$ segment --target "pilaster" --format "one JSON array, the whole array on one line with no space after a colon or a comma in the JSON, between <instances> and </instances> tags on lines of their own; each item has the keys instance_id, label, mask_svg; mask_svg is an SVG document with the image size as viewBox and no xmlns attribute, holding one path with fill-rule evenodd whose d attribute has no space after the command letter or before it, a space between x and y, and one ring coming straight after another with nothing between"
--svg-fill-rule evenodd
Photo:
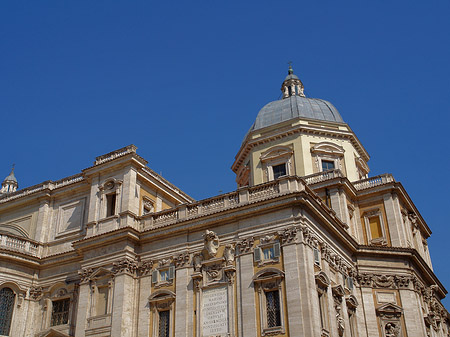
<instances>
[{"instance_id":1,"label":"pilaster","mask_svg":"<svg viewBox=\"0 0 450 337\"><path fill-rule=\"evenodd\" d=\"M238 324L239 328L239 336L252 337L257 337L256 309L254 285L252 280L253 276L253 254L246 254L238 257L237 260L237 267L239 271L238 276L239 282L238 284L241 301L240 302L240 312Z\"/></svg>"},{"instance_id":2,"label":"pilaster","mask_svg":"<svg viewBox=\"0 0 450 337\"><path fill-rule=\"evenodd\" d=\"M414 291L407 289L401 289L399 290L403 311L404 319L408 337L419 337L426 336L426 330L423 317L420 308L421 305L416 293Z\"/></svg>"},{"instance_id":3,"label":"pilaster","mask_svg":"<svg viewBox=\"0 0 450 337\"><path fill-rule=\"evenodd\" d=\"M134 315L135 285L135 280L133 276L125 272L116 275L114 282L114 297L113 301L111 337L131 336L135 336Z\"/></svg>"},{"instance_id":4,"label":"pilaster","mask_svg":"<svg viewBox=\"0 0 450 337\"><path fill-rule=\"evenodd\" d=\"M85 337L85 332L88 312L90 301L90 286L88 282L80 283L79 292L78 305L77 309L75 329L75 337Z\"/></svg>"},{"instance_id":5,"label":"pilaster","mask_svg":"<svg viewBox=\"0 0 450 337\"><path fill-rule=\"evenodd\" d=\"M297 253L297 244L283 245L283 251L284 269L286 272L285 276L286 290L286 297L288 317L288 323L290 335L291 337L300 336L304 336L305 330L302 314L302 305L298 305L305 302L303 298L302 298L300 290L302 286L299 287L300 280L302 279L300 268L304 269L305 261L298 258Z\"/></svg>"},{"instance_id":6,"label":"pilaster","mask_svg":"<svg viewBox=\"0 0 450 337\"><path fill-rule=\"evenodd\" d=\"M378 337L379 335L378 322L377 322L375 306L372 288L364 287L361 288L362 298L362 302L364 310L364 320L366 324L366 330L369 337Z\"/></svg>"},{"instance_id":7,"label":"pilaster","mask_svg":"<svg viewBox=\"0 0 450 337\"><path fill-rule=\"evenodd\" d=\"M389 232L391 243L392 246L397 247L402 247L404 242L403 243L402 233L401 228L402 230L401 222L400 224L401 219L399 219L396 213L394 204L393 195L390 193L383 196L384 204Z\"/></svg>"},{"instance_id":8,"label":"pilaster","mask_svg":"<svg viewBox=\"0 0 450 337\"><path fill-rule=\"evenodd\" d=\"M180 337L193 336L193 292L192 285L190 281L191 280L192 268L181 268L176 270L176 287L175 318L176 316L175 325L175 337Z\"/></svg>"}]
</instances>

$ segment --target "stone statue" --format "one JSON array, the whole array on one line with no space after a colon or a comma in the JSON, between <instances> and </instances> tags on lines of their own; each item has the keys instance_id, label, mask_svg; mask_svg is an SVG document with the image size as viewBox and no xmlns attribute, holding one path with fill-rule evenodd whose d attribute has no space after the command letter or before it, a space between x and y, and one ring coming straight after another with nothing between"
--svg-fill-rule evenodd
<instances>
[{"instance_id":1,"label":"stone statue","mask_svg":"<svg viewBox=\"0 0 450 337\"><path fill-rule=\"evenodd\" d=\"M343 336L345 328L344 321L344 320L341 315L341 309L340 305L338 305L335 307L336 311L336 317L338 330L339 336Z\"/></svg>"},{"instance_id":2,"label":"stone statue","mask_svg":"<svg viewBox=\"0 0 450 337\"><path fill-rule=\"evenodd\" d=\"M200 272L201 270L202 262L202 258L201 254L196 254L195 256L194 254L193 261L194 271L196 272Z\"/></svg>"},{"instance_id":3,"label":"stone statue","mask_svg":"<svg viewBox=\"0 0 450 337\"><path fill-rule=\"evenodd\" d=\"M225 246L224 255L225 260L227 265L231 265L234 261L235 254L235 250L231 244Z\"/></svg>"},{"instance_id":4,"label":"stone statue","mask_svg":"<svg viewBox=\"0 0 450 337\"><path fill-rule=\"evenodd\" d=\"M216 256L218 248L219 248L219 239L215 232L207 230L206 230L204 236L203 234L204 240L204 248L208 254L210 258Z\"/></svg>"},{"instance_id":5,"label":"stone statue","mask_svg":"<svg viewBox=\"0 0 450 337\"><path fill-rule=\"evenodd\" d=\"M387 323L385 326L385 336L388 337L398 337L399 335L400 330L398 326L397 326L393 323Z\"/></svg>"}]
</instances>

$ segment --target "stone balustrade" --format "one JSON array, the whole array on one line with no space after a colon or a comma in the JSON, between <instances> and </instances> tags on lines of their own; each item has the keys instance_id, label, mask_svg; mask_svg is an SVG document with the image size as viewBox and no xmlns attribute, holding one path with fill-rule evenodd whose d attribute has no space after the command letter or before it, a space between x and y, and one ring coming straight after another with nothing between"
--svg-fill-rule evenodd
<instances>
[{"instance_id":1,"label":"stone balustrade","mask_svg":"<svg viewBox=\"0 0 450 337\"><path fill-rule=\"evenodd\" d=\"M32 194L42 191L47 190L52 190L76 183L84 180L83 174L78 174L68 177L67 177L57 181L46 181L40 184L16 191L16 192L6 195L0 199L0 204Z\"/></svg>"},{"instance_id":2,"label":"stone balustrade","mask_svg":"<svg viewBox=\"0 0 450 337\"><path fill-rule=\"evenodd\" d=\"M340 170L338 169L333 169L335 170L324 171L326 172L321 172L310 175L304 177L305 182L309 185L329 180L335 178L344 176Z\"/></svg>"},{"instance_id":3,"label":"stone balustrade","mask_svg":"<svg viewBox=\"0 0 450 337\"><path fill-rule=\"evenodd\" d=\"M177 221L214 213L220 211L242 205L270 198L284 194L304 190L305 186L304 182L301 178L295 177L283 177L283 178L253 187L245 187L241 188L237 191L221 195L213 198L207 199L193 203L181 205L175 208L166 210L156 213L143 216L143 228L156 228L165 226L176 222Z\"/></svg>"},{"instance_id":4,"label":"stone balustrade","mask_svg":"<svg viewBox=\"0 0 450 337\"><path fill-rule=\"evenodd\" d=\"M39 252L39 244L28 239L15 236L7 234L0 234L0 248L11 250L15 251L20 252L34 256L38 256Z\"/></svg>"},{"instance_id":5,"label":"stone balustrade","mask_svg":"<svg viewBox=\"0 0 450 337\"><path fill-rule=\"evenodd\" d=\"M391 174L384 174L361 180L358 181L353 183L353 185L357 191L367 189L378 186L388 183L395 182L395 180Z\"/></svg>"}]
</instances>

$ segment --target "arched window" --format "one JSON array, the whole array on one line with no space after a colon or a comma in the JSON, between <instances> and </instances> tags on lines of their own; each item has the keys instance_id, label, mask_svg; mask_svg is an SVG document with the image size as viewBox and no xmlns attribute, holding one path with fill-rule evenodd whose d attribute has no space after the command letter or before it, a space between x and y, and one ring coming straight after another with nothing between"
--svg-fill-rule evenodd
<instances>
[{"instance_id":1,"label":"arched window","mask_svg":"<svg viewBox=\"0 0 450 337\"><path fill-rule=\"evenodd\" d=\"M15 295L12 289L6 287L1 289L0 290L0 335L9 336L10 329L15 299Z\"/></svg>"}]
</instances>

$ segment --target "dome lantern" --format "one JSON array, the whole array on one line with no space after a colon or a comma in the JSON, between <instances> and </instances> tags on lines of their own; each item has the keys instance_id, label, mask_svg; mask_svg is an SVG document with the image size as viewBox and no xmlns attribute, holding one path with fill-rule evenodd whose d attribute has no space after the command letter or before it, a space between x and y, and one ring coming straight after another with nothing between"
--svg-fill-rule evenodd
<instances>
[{"instance_id":1,"label":"dome lantern","mask_svg":"<svg viewBox=\"0 0 450 337\"><path fill-rule=\"evenodd\" d=\"M18 183L16 178L14 174L15 165L13 164L11 171L11 173L6 177L2 183L1 187L0 194L4 194L11 193L16 191L18 187Z\"/></svg>"},{"instance_id":2,"label":"dome lantern","mask_svg":"<svg viewBox=\"0 0 450 337\"><path fill-rule=\"evenodd\" d=\"M304 91L304 87L300 79L295 75L290 61L289 63L288 75L285 79L282 85L281 90L283 94L283 99L293 96L298 96L305 97Z\"/></svg>"}]
</instances>

